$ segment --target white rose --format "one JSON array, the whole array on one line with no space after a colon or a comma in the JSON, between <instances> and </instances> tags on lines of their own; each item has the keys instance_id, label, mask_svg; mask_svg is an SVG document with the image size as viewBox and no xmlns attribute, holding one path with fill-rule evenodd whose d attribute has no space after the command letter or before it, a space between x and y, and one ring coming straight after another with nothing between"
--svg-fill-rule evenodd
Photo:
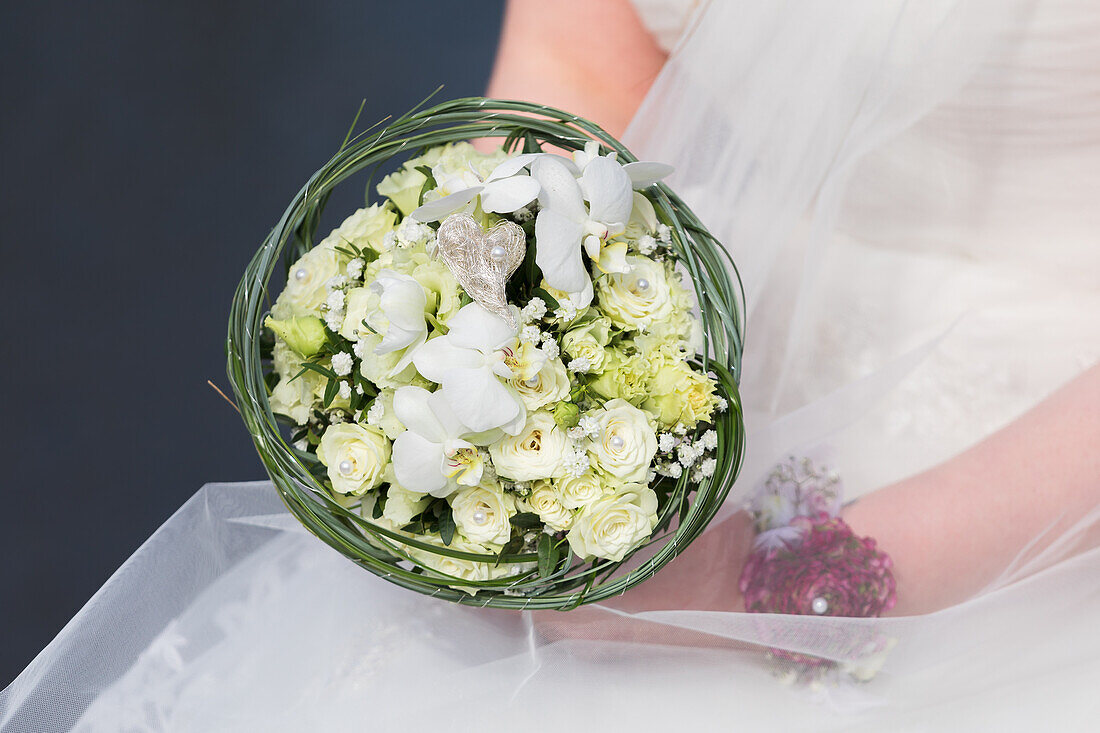
<instances>
[{"instance_id":1,"label":"white rose","mask_svg":"<svg viewBox=\"0 0 1100 733\"><path fill-rule=\"evenodd\" d=\"M382 517L396 527L406 526L413 518L421 513L433 499L429 496L410 491L397 484L392 478L392 466L386 472L387 481L389 481Z\"/></svg>"},{"instance_id":2,"label":"white rose","mask_svg":"<svg viewBox=\"0 0 1100 733\"><path fill-rule=\"evenodd\" d=\"M347 248L348 243L361 249L369 248L380 252L382 248L382 240L386 232L393 229L397 218L395 212L386 207L374 204L369 207L359 209L346 219L321 242L320 246L324 245Z\"/></svg>"},{"instance_id":3,"label":"white rose","mask_svg":"<svg viewBox=\"0 0 1100 733\"><path fill-rule=\"evenodd\" d=\"M620 487L612 493L600 498L580 511L576 517L567 539L574 553L583 558L602 558L618 562L650 536L657 521L657 496L651 489L641 484L631 483Z\"/></svg>"},{"instance_id":4,"label":"white rose","mask_svg":"<svg viewBox=\"0 0 1100 733\"><path fill-rule=\"evenodd\" d=\"M377 193L392 200L402 214L406 216L419 206L419 196L424 183L427 179L422 173L406 165L401 169L384 177L376 187Z\"/></svg>"},{"instance_id":5,"label":"white rose","mask_svg":"<svg viewBox=\"0 0 1100 733\"><path fill-rule=\"evenodd\" d=\"M573 477L567 476L554 481L562 505L568 509L578 509L588 505L604 495L608 489L604 482L593 471L587 471L579 476Z\"/></svg>"},{"instance_id":6,"label":"white rose","mask_svg":"<svg viewBox=\"0 0 1100 733\"><path fill-rule=\"evenodd\" d=\"M644 481L657 449L656 435L646 413L622 399L613 399L605 403L603 411L595 414L600 431L589 440L588 449L593 465L600 471L624 482Z\"/></svg>"},{"instance_id":7,"label":"white rose","mask_svg":"<svg viewBox=\"0 0 1100 733\"><path fill-rule=\"evenodd\" d=\"M472 583L478 583L526 572L532 568L531 563L504 563L482 562L452 557L407 546L407 551L411 557L424 567L443 575ZM482 555L495 555L500 548L487 547L471 541L456 533L447 547L454 550ZM475 595L478 589L460 584L450 586ZM445 546L439 536L429 537L419 537L441 547Z\"/></svg>"},{"instance_id":8,"label":"white rose","mask_svg":"<svg viewBox=\"0 0 1100 733\"><path fill-rule=\"evenodd\" d=\"M278 297L272 309L272 316L278 320L298 316L320 316L321 307L328 295L327 283L329 279L339 274L341 267L348 258L335 250L330 244L321 243L306 253L292 265L289 271L286 287Z\"/></svg>"},{"instance_id":9,"label":"white rose","mask_svg":"<svg viewBox=\"0 0 1100 733\"><path fill-rule=\"evenodd\" d=\"M391 389L381 389L377 395L371 408L367 410L366 417L367 423L381 429L391 441L406 431L406 427L396 416L393 406L395 390Z\"/></svg>"},{"instance_id":10,"label":"white rose","mask_svg":"<svg viewBox=\"0 0 1100 733\"><path fill-rule=\"evenodd\" d=\"M663 265L644 257L629 255L626 259L630 271L623 273L614 273L598 279L596 286L598 307L616 325L624 329L645 330L654 324L669 318L674 312L672 295Z\"/></svg>"},{"instance_id":11,"label":"white rose","mask_svg":"<svg viewBox=\"0 0 1100 733\"><path fill-rule=\"evenodd\" d=\"M511 533L510 518L516 513L515 500L513 496L504 493L498 485L484 483L478 486L463 488L451 495L448 499L452 509L452 515L457 528L466 538L474 542L502 545L510 539Z\"/></svg>"},{"instance_id":12,"label":"white rose","mask_svg":"<svg viewBox=\"0 0 1100 733\"><path fill-rule=\"evenodd\" d=\"M552 359L546 361L540 370L531 378L526 380L517 378L509 381L522 399L528 411L534 411L551 404L568 398L570 391L570 379L567 371L560 359Z\"/></svg>"},{"instance_id":13,"label":"white rose","mask_svg":"<svg viewBox=\"0 0 1100 733\"><path fill-rule=\"evenodd\" d=\"M318 459L328 468L327 473L334 490L340 493L360 495L380 484L391 453L390 442L380 430L351 423L343 423L329 426L324 432L317 450Z\"/></svg>"},{"instance_id":14,"label":"white rose","mask_svg":"<svg viewBox=\"0 0 1100 733\"><path fill-rule=\"evenodd\" d=\"M557 425L552 415L544 410L529 414L525 425L519 435L506 437L488 447L497 473L517 481L525 481L552 477L560 472L562 459L567 440L565 434Z\"/></svg>"},{"instance_id":15,"label":"white rose","mask_svg":"<svg viewBox=\"0 0 1100 733\"><path fill-rule=\"evenodd\" d=\"M269 404L273 413L289 417L298 425L307 424L314 402L319 399L317 395L319 389L323 396L325 378L313 372L308 372L297 379L292 381L288 378L280 380L273 390L269 398Z\"/></svg>"},{"instance_id":16,"label":"white rose","mask_svg":"<svg viewBox=\"0 0 1100 733\"><path fill-rule=\"evenodd\" d=\"M527 498L519 501L520 507L524 510L537 514L547 527L555 531L564 531L569 529L573 521L573 512L564 506L557 490L548 481L536 481Z\"/></svg>"}]
</instances>

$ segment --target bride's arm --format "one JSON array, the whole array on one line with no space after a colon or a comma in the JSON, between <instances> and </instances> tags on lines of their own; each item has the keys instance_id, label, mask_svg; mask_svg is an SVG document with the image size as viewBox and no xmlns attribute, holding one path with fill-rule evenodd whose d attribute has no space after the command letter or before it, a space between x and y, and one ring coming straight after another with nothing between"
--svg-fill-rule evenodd
<instances>
[{"instance_id":1,"label":"bride's arm","mask_svg":"<svg viewBox=\"0 0 1100 733\"><path fill-rule=\"evenodd\" d=\"M898 585L898 604L891 615L906 615L937 610L969 598L998 577L1027 544L1054 524L1055 528L1036 547L1042 548L1100 503L1100 364L1076 378L1016 421L955 458L924 473L870 494L845 511L844 517L857 534L872 536L894 560Z\"/></svg>"},{"instance_id":2,"label":"bride's arm","mask_svg":"<svg viewBox=\"0 0 1100 733\"><path fill-rule=\"evenodd\" d=\"M500 43L487 94L492 97L533 101L564 109L592 120L616 136L621 135L665 61L666 56L643 26L629 0L558 0L552 3L535 0L508 0Z\"/></svg>"}]
</instances>

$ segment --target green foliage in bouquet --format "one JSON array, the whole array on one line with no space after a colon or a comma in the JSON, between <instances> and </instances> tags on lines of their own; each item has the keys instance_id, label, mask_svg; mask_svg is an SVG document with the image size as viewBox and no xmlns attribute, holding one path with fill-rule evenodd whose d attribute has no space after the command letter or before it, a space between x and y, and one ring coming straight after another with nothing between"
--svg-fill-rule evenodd
<instances>
[{"instance_id":1,"label":"green foliage in bouquet","mask_svg":"<svg viewBox=\"0 0 1100 733\"><path fill-rule=\"evenodd\" d=\"M228 373L245 423L282 501L310 532L358 564L398 585L455 602L480 606L565 610L622 593L657 572L701 533L723 502L739 471L744 435L738 385L743 329L743 294L729 255L661 178L668 167L638 161L622 144L588 120L537 104L468 97L417 110L353 136L299 191L248 266L232 302L227 341ZM319 243L316 235L326 202L336 185L396 161L402 164L376 187L385 198L356 212ZM282 260L288 286L272 304L268 284ZM480 153L464 141L498 138L503 142L496 152ZM545 151L575 151L572 159Z\"/></svg>"}]
</instances>

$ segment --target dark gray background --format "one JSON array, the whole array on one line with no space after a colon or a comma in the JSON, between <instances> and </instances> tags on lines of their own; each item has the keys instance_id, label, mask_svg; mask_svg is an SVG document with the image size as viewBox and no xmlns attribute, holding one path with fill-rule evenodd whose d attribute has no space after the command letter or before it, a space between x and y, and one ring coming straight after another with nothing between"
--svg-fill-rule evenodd
<instances>
[{"instance_id":1,"label":"dark gray background","mask_svg":"<svg viewBox=\"0 0 1100 733\"><path fill-rule=\"evenodd\" d=\"M336 149L364 97L363 121L403 112L443 83L443 98L483 93L499 29L502 2L189 2L5 3L0 10L0 227L3 333L0 367L4 478L0 498L0 685L7 685L141 542L205 482L263 478L263 470L237 414L205 384L208 378L225 388L223 342L229 299L247 261L296 190Z\"/></svg>"}]
</instances>

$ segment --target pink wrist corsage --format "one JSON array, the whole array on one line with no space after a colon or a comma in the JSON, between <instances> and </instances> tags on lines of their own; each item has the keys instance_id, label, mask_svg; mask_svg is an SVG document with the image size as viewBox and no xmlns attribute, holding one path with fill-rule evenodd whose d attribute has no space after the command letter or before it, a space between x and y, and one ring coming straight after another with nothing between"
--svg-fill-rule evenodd
<instances>
[{"instance_id":1,"label":"pink wrist corsage","mask_svg":"<svg viewBox=\"0 0 1100 733\"><path fill-rule=\"evenodd\" d=\"M747 612L876 618L896 605L896 584L889 555L878 548L874 539L858 537L839 516L842 505L842 493L838 476L814 465L810 459L790 459L775 469L750 503L758 534L739 581ZM773 656L813 667L831 665L828 660L772 649Z\"/></svg>"}]
</instances>

